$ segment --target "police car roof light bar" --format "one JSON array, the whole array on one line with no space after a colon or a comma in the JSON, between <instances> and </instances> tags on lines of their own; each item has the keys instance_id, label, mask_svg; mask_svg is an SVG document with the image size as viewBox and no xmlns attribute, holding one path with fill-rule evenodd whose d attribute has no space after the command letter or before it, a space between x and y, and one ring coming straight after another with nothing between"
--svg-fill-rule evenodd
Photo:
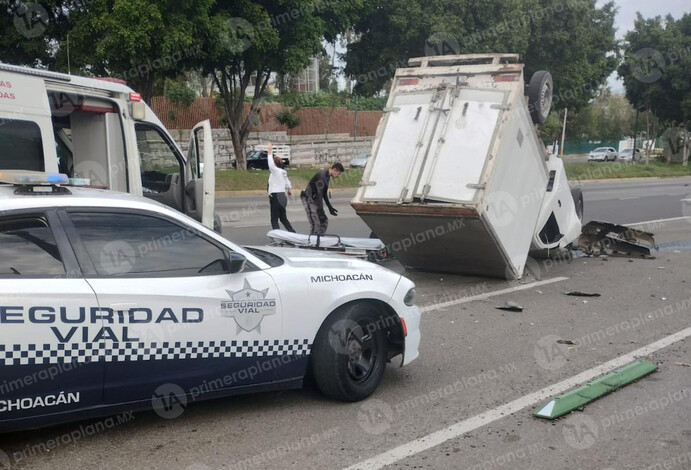
<instances>
[{"instance_id":1,"label":"police car roof light bar","mask_svg":"<svg viewBox=\"0 0 691 470\"><path fill-rule=\"evenodd\" d=\"M22 170L2 170L0 173L0 182L18 185L52 185L67 184L69 183L69 179L67 175L59 173L50 173Z\"/></svg>"}]
</instances>

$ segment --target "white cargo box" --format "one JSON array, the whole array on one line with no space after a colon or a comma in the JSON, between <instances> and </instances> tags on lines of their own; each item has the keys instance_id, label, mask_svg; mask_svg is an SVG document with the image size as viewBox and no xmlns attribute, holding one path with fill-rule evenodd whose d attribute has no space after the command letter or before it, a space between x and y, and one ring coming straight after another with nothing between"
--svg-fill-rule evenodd
<instances>
[{"instance_id":1,"label":"white cargo box","mask_svg":"<svg viewBox=\"0 0 691 470\"><path fill-rule=\"evenodd\" d=\"M356 211L404 265L414 268L515 278L521 276L530 248L543 249L564 246L580 233L580 225L560 160L547 154L536 132L524 92L523 66L515 53L432 57L409 60L410 67L397 70L385 112L377 130L371 158L352 204ZM551 103L551 80L542 80L545 84L542 99ZM549 77L543 73L537 79Z\"/></svg>"}]
</instances>

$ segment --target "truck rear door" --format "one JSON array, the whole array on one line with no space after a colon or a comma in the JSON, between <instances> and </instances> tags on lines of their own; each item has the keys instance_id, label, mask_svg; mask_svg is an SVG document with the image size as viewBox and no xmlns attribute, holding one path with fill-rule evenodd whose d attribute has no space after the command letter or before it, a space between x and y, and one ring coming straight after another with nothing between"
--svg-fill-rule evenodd
<instances>
[{"instance_id":1,"label":"truck rear door","mask_svg":"<svg viewBox=\"0 0 691 470\"><path fill-rule=\"evenodd\" d=\"M448 104L449 111L443 114L436 133L431 138L429 153L415 190L415 197L451 203L470 203L474 201L490 152L498 126L500 117L507 93L501 91L460 88L452 91Z\"/></svg>"},{"instance_id":2,"label":"truck rear door","mask_svg":"<svg viewBox=\"0 0 691 470\"><path fill-rule=\"evenodd\" d=\"M364 200L380 202L412 202L415 186L420 170L429 148L430 141L441 115L446 94L435 89L412 92L397 93L391 102L391 107L387 109L383 125L385 129L375 150L370 172L365 182Z\"/></svg>"},{"instance_id":3,"label":"truck rear door","mask_svg":"<svg viewBox=\"0 0 691 470\"><path fill-rule=\"evenodd\" d=\"M24 75L0 70L0 169L19 169L37 171L58 172L58 164L51 121L51 112L43 78Z\"/></svg>"}]
</instances>

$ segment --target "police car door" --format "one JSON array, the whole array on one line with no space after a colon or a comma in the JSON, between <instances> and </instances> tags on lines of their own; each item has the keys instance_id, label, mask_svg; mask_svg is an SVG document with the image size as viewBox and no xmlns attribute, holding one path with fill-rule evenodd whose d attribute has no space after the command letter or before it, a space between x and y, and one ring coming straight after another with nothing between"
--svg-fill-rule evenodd
<instances>
[{"instance_id":1,"label":"police car door","mask_svg":"<svg viewBox=\"0 0 691 470\"><path fill-rule=\"evenodd\" d=\"M299 346L284 346L281 336L282 326L281 304L276 285L268 274L249 265L242 272L230 273L228 248L203 234L190 231L175 220L153 213L102 208L96 211L70 210L67 214L92 266L87 278L96 293L101 307L113 310L113 339L109 344L111 360L106 364L104 396L106 403L149 401L155 398L186 394L193 399L212 392L225 393L235 387L245 387L274 381L277 376L277 363L271 355Z\"/></svg>"},{"instance_id":2,"label":"police car door","mask_svg":"<svg viewBox=\"0 0 691 470\"><path fill-rule=\"evenodd\" d=\"M51 212L31 211L0 213L0 429L18 419L33 418L32 424L41 425L41 417L49 421L48 415L96 406L101 403L104 365L97 349L89 347L101 332L100 320L91 321L99 316L95 294L80 274L74 254L55 214Z\"/></svg>"}]
</instances>

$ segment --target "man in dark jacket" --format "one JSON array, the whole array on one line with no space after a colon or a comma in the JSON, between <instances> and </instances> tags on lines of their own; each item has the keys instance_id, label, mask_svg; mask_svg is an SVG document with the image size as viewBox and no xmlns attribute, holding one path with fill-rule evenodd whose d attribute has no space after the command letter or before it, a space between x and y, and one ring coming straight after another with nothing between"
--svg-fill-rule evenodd
<instances>
[{"instance_id":1,"label":"man in dark jacket","mask_svg":"<svg viewBox=\"0 0 691 470\"><path fill-rule=\"evenodd\" d=\"M325 235L328 225L328 219L324 210L324 203L327 206L331 215L337 216L338 212L331 204L328 197L328 187L330 178L338 178L344 170L343 164L336 162L328 169L321 170L314 175L307 187L301 194L301 200L306 211L311 230L310 234Z\"/></svg>"}]
</instances>

